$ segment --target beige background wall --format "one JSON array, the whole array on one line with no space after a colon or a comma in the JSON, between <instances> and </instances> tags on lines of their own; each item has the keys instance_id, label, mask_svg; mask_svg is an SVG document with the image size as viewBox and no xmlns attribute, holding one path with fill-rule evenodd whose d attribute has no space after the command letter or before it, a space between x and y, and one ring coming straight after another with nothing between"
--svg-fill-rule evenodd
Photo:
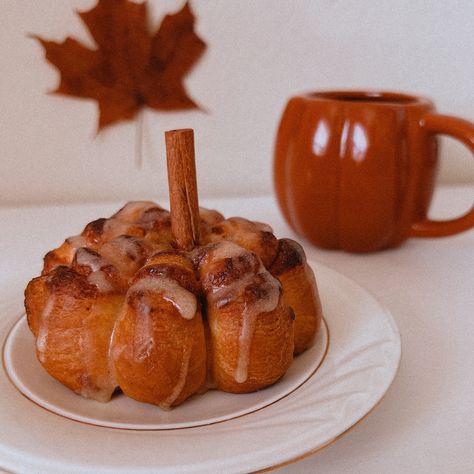
<instances>
[{"instance_id":1,"label":"beige background wall","mask_svg":"<svg viewBox=\"0 0 474 474\"><path fill-rule=\"evenodd\" d=\"M271 174L272 146L278 120L287 98L295 92L321 88L364 87L404 90L433 97L440 111L474 120L474 42L473 38L474 6L472 0L427 1L419 0L380 1L296 0L194 0L192 4L198 17L197 29L208 44L208 51L187 80L190 94L206 106L210 113L195 112L160 114L147 110L144 117L144 167L137 170L134 160L135 123L118 125L95 137L97 111L95 103L46 95L47 90L55 88L58 78L56 71L44 62L41 47L25 35L33 32L58 41L70 34L87 42L91 41L74 11L89 9L95 0L3 0L1 5L0 52L1 109L0 120L0 204L136 198L167 194L163 130L190 126L196 129L199 185L204 196L269 193L272 189ZM444 182L474 182L474 164L469 151L449 140L445 144L442 157L440 179ZM149 0L154 25L167 12L179 9L183 2L172 0Z\"/></svg>"}]
</instances>

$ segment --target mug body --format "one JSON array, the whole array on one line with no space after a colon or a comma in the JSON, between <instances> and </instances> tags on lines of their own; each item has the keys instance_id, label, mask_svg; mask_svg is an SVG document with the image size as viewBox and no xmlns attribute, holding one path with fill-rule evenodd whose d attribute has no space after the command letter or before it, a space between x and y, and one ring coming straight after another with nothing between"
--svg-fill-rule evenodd
<instances>
[{"instance_id":1,"label":"mug body","mask_svg":"<svg viewBox=\"0 0 474 474\"><path fill-rule=\"evenodd\" d=\"M430 203L437 164L437 145L435 136L426 134L420 126L420 122L425 114L434 111L434 105L426 99L400 93L360 91L335 91L331 92L317 92L293 97L288 103L281 119L276 139L274 169L274 182L278 201L286 219L293 229L319 247L357 252L368 252L399 245L408 237L412 223L425 218Z\"/></svg>"}]
</instances>

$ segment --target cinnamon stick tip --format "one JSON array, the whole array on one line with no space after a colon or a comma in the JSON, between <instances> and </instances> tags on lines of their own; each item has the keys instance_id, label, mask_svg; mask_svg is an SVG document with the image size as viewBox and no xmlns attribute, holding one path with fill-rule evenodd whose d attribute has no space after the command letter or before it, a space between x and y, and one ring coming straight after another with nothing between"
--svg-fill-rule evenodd
<instances>
[{"instance_id":1,"label":"cinnamon stick tip","mask_svg":"<svg viewBox=\"0 0 474 474\"><path fill-rule=\"evenodd\" d=\"M178 129L165 131L165 137L168 137L182 135L192 135L194 134L194 130L190 128L186 128L182 129Z\"/></svg>"}]
</instances>

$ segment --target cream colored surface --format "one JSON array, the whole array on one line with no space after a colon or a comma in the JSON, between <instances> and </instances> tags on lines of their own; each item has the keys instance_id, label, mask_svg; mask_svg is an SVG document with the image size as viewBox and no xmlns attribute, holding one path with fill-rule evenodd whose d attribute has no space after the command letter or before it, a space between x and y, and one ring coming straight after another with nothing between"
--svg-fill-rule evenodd
<instances>
[{"instance_id":1,"label":"cream colored surface","mask_svg":"<svg viewBox=\"0 0 474 474\"><path fill-rule=\"evenodd\" d=\"M294 93L307 90L348 87L397 89L430 96L437 102L439 111L474 120L472 78L474 74L472 27L474 19L474 3L470 0L432 1L419 0L346 2L329 0L246 0L236 1L220 0L191 2L198 16L197 29L210 47L187 81L189 92L209 111L161 114L148 110L144 114L144 169L136 169L134 158L136 123L121 124L96 136L97 106L92 102L46 95L58 82L57 72L44 61L41 47L25 35L33 32L58 41L70 34L90 44L90 39L74 11L89 9L96 0L6 0L2 5L0 36L1 113L0 118L0 204L79 202L101 199L131 199L150 194L167 195L163 133L166 129L192 126L196 131L197 161L200 192L204 196L261 194L270 192L273 139L278 121L287 98ZM474 168L469 151L449 140L442 155L440 179L445 182L474 182ZM178 9L183 2L175 0L149 0L154 24L167 12Z\"/></svg>"}]
</instances>

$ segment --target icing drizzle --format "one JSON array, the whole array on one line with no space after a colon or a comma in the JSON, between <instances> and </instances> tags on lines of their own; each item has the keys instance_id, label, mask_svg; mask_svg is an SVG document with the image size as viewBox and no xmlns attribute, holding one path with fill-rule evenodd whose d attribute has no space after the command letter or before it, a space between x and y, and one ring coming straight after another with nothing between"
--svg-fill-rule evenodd
<instances>
[{"instance_id":1,"label":"icing drizzle","mask_svg":"<svg viewBox=\"0 0 474 474\"><path fill-rule=\"evenodd\" d=\"M195 295L181 286L174 280L169 277L159 277L147 277L139 280L130 287L129 291L141 291L159 293L165 300L171 302L185 320L192 320L197 310L197 300Z\"/></svg>"},{"instance_id":2,"label":"icing drizzle","mask_svg":"<svg viewBox=\"0 0 474 474\"><path fill-rule=\"evenodd\" d=\"M243 383L248 379L248 371L251 345L255 330L258 316L263 313L274 311L280 301L281 288L280 284L265 268L258 258L258 265L256 270L243 273L241 277L228 284L217 285L213 286L207 296L208 303L220 309L231 301L235 301L249 286L257 286L259 294L258 298L244 298L244 305L241 316L241 324L238 342L239 349L236 367L233 375L236 382ZM236 259L240 257L259 258L231 241L224 241L213 247L206 259L205 265L223 259Z\"/></svg>"}]
</instances>

